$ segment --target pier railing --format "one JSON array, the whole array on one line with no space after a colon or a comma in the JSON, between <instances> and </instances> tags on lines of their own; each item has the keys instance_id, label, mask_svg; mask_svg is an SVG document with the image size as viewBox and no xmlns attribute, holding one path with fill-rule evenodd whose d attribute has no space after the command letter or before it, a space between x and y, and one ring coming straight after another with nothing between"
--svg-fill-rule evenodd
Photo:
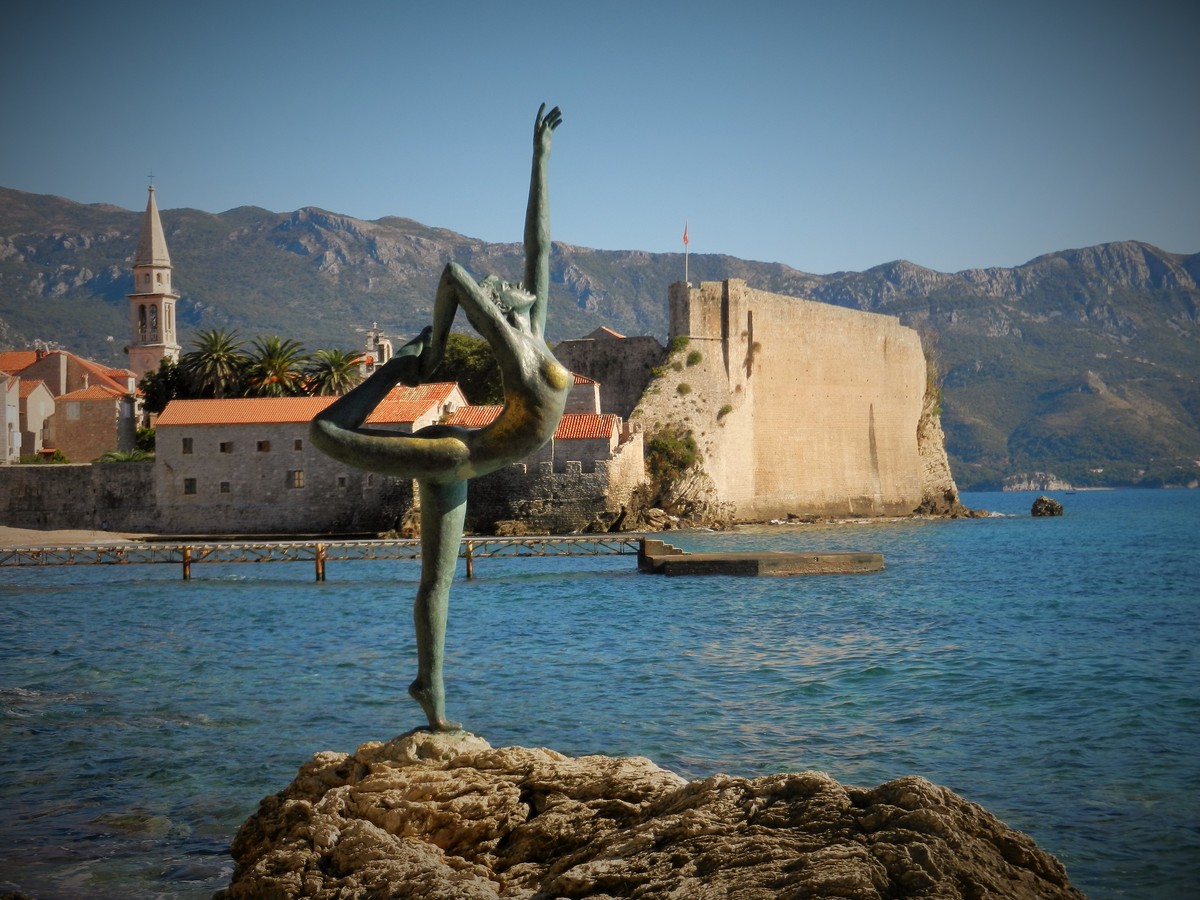
<instances>
[{"instance_id":1,"label":"pier railing","mask_svg":"<svg viewBox=\"0 0 1200 900\"><path fill-rule=\"evenodd\" d=\"M63 546L0 548L0 567L159 564L173 564L181 567L183 580L190 580L193 564L210 563L311 562L314 566L317 582L326 580L326 564L330 561L420 559L420 541L415 539L377 540L319 540L295 541L232 541L228 542L154 541ZM548 536L509 538L463 538L458 557L465 559L467 578L474 578L474 563L476 559L508 557L637 555L644 536L639 534L590 536Z\"/></svg>"}]
</instances>

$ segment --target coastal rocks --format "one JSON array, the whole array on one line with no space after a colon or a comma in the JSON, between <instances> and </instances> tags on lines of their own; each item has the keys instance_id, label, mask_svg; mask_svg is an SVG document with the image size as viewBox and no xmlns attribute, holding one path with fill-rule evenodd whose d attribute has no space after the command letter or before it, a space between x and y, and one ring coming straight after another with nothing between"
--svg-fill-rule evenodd
<instances>
[{"instance_id":1,"label":"coastal rocks","mask_svg":"<svg viewBox=\"0 0 1200 900\"><path fill-rule=\"evenodd\" d=\"M568 757L548 749L494 748L473 734L412 732L384 744L365 744L354 754L318 752L283 792L267 798L240 830L231 849L237 865L231 886L217 895L224 900L271 897L524 898L765 898L790 897L891 898L1082 898L1057 860L974 804L918 777L906 777L869 790L846 787L820 773L781 774L749 779L718 775L689 783L644 758Z\"/></svg>"},{"instance_id":2,"label":"coastal rocks","mask_svg":"<svg viewBox=\"0 0 1200 900\"><path fill-rule=\"evenodd\" d=\"M1046 496L1042 495L1037 498L1033 503L1031 509L1031 515L1035 517L1042 517L1063 516L1063 508L1062 504Z\"/></svg>"},{"instance_id":3,"label":"coastal rocks","mask_svg":"<svg viewBox=\"0 0 1200 900\"><path fill-rule=\"evenodd\" d=\"M1009 476L1002 481L1002 490L1008 492L1041 491L1052 491L1073 490L1072 485L1052 473L1039 472Z\"/></svg>"}]
</instances>

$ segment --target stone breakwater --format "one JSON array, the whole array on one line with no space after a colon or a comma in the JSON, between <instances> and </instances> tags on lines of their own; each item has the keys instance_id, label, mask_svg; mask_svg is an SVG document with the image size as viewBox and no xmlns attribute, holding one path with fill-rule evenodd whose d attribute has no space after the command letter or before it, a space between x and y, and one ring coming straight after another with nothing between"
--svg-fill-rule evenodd
<instances>
[{"instance_id":1,"label":"stone breakwater","mask_svg":"<svg viewBox=\"0 0 1200 900\"><path fill-rule=\"evenodd\" d=\"M217 898L383 897L461 900L472 898L764 898L1081 898L1059 861L973 803L918 777L902 778L868 790L846 787L818 772L782 774L749 779L718 775L690 783L644 758L568 757L548 749L494 748L475 735L414 732L388 742L364 744L354 754L318 752L284 791L265 799L240 830L231 849L237 865L232 882Z\"/></svg>"}]
</instances>

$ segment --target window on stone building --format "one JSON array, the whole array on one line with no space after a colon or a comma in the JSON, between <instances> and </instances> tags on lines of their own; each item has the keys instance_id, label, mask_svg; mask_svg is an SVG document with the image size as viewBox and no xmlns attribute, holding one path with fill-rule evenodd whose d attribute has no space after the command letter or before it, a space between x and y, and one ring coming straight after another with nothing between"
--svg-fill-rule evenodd
<instances>
[{"instance_id":1,"label":"window on stone building","mask_svg":"<svg viewBox=\"0 0 1200 900\"><path fill-rule=\"evenodd\" d=\"M232 453L233 449L233 443L229 441L224 442L219 442L219 452L225 454Z\"/></svg>"},{"instance_id":2,"label":"window on stone building","mask_svg":"<svg viewBox=\"0 0 1200 900\"><path fill-rule=\"evenodd\" d=\"M261 440L257 442L257 452L270 452L270 440Z\"/></svg>"},{"instance_id":3,"label":"window on stone building","mask_svg":"<svg viewBox=\"0 0 1200 900\"><path fill-rule=\"evenodd\" d=\"M289 470L287 474L287 483L289 488L304 488L304 470Z\"/></svg>"},{"instance_id":4,"label":"window on stone building","mask_svg":"<svg viewBox=\"0 0 1200 900\"><path fill-rule=\"evenodd\" d=\"M197 493L197 480L194 478L185 478L183 482L183 491L185 495L193 495Z\"/></svg>"},{"instance_id":5,"label":"window on stone building","mask_svg":"<svg viewBox=\"0 0 1200 900\"><path fill-rule=\"evenodd\" d=\"M347 486L347 477L344 475L339 475L337 478L337 487L343 488Z\"/></svg>"},{"instance_id":6,"label":"window on stone building","mask_svg":"<svg viewBox=\"0 0 1200 900\"><path fill-rule=\"evenodd\" d=\"M184 437L182 440L182 454L193 454L193 438L189 437Z\"/></svg>"},{"instance_id":7,"label":"window on stone building","mask_svg":"<svg viewBox=\"0 0 1200 900\"><path fill-rule=\"evenodd\" d=\"M303 443L302 439L294 439L294 450L299 451L303 449Z\"/></svg>"},{"instance_id":8,"label":"window on stone building","mask_svg":"<svg viewBox=\"0 0 1200 900\"><path fill-rule=\"evenodd\" d=\"M226 481L221 481L219 488L220 493L225 494L230 493L230 482Z\"/></svg>"},{"instance_id":9,"label":"window on stone building","mask_svg":"<svg viewBox=\"0 0 1200 900\"><path fill-rule=\"evenodd\" d=\"M68 401L66 405L66 415L69 420L78 420L80 417L80 404L76 401Z\"/></svg>"}]
</instances>

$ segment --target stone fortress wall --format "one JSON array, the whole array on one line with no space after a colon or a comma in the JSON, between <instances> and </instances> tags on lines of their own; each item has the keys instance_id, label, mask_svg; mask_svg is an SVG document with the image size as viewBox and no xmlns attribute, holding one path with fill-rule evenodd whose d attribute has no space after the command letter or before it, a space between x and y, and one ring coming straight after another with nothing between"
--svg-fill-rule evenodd
<instances>
[{"instance_id":1,"label":"stone fortress wall","mask_svg":"<svg viewBox=\"0 0 1200 900\"><path fill-rule=\"evenodd\" d=\"M750 289L739 279L690 287L680 281L670 288L670 334L674 345L687 338L686 346L673 352L631 418L649 433L670 422L693 431L718 498L732 505L737 521L758 521L789 516L911 515L922 503L925 466L918 449L917 435L926 388L926 362L918 334L890 317Z\"/></svg>"},{"instance_id":2,"label":"stone fortress wall","mask_svg":"<svg viewBox=\"0 0 1200 900\"><path fill-rule=\"evenodd\" d=\"M152 533L160 531L164 515L156 504L154 462L147 461L122 463L33 465L8 466L0 470L0 524L20 528L44 530L65 529L108 530L123 532Z\"/></svg>"},{"instance_id":3,"label":"stone fortress wall","mask_svg":"<svg viewBox=\"0 0 1200 900\"><path fill-rule=\"evenodd\" d=\"M568 460L558 465L550 461L517 463L468 483L467 528L480 533L504 532L565 534L580 531L596 521L606 527L614 522L629 502L635 488L645 480L643 444L640 433L635 438L622 442L610 459Z\"/></svg>"},{"instance_id":4,"label":"stone fortress wall","mask_svg":"<svg viewBox=\"0 0 1200 900\"><path fill-rule=\"evenodd\" d=\"M588 337L562 341L554 346L554 355L568 370L586 375L600 384L603 412L616 414L627 421L639 402L646 388L653 378L652 371L661 362L665 349L654 336L619 337L601 328Z\"/></svg>"}]
</instances>

